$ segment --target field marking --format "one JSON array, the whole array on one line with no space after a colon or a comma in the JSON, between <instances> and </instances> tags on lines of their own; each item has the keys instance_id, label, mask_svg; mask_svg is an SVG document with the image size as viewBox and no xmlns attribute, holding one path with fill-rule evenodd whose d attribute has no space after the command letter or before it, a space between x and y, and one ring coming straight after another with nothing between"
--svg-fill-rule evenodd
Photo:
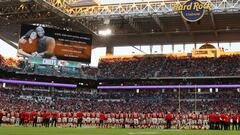
<instances>
[{"instance_id":1,"label":"field marking","mask_svg":"<svg viewBox=\"0 0 240 135\"><path fill-rule=\"evenodd\" d=\"M167 130L165 129L160 131L167 132L177 132L182 131L184 130L177 129L173 129Z\"/></svg>"},{"instance_id":2,"label":"field marking","mask_svg":"<svg viewBox=\"0 0 240 135\"><path fill-rule=\"evenodd\" d=\"M179 132L183 130L160 130L160 132L131 132L127 133L130 135L143 134L141 135L147 134L152 135L161 134L161 132Z\"/></svg>"},{"instance_id":3,"label":"field marking","mask_svg":"<svg viewBox=\"0 0 240 135\"><path fill-rule=\"evenodd\" d=\"M130 135L143 134L160 134L160 132L129 132L128 134Z\"/></svg>"}]
</instances>

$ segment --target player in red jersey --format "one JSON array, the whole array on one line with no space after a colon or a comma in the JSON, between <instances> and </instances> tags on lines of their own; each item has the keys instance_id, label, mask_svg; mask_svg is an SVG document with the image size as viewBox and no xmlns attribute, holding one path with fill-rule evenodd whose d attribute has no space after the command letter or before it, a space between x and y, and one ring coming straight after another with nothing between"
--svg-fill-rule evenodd
<instances>
[{"instance_id":1,"label":"player in red jersey","mask_svg":"<svg viewBox=\"0 0 240 135\"><path fill-rule=\"evenodd\" d=\"M224 128L224 123L225 115L226 114L222 113L220 115L220 129L223 130Z\"/></svg>"},{"instance_id":2,"label":"player in red jersey","mask_svg":"<svg viewBox=\"0 0 240 135\"><path fill-rule=\"evenodd\" d=\"M105 124L107 128L111 127L112 119L111 118L111 114L109 112L105 114L106 120L107 118L106 124Z\"/></svg>"},{"instance_id":3,"label":"player in red jersey","mask_svg":"<svg viewBox=\"0 0 240 135\"><path fill-rule=\"evenodd\" d=\"M130 128L134 128L134 120L133 113L129 112L128 115Z\"/></svg>"},{"instance_id":4,"label":"player in red jersey","mask_svg":"<svg viewBox=\"0 0 240 135\"><path fill-rule=\"evenodd\" d=\"M238 130L240 130L240 111L238 114L238 121L237 119L238 123Z\"/></svg>"},{"instance_id":5,"label":"player in red jersey","mask_svg":"<svg viewBox=\"0 0 240 135\"><path fill-rule=\"evenodd\" d=\"M3 111L0 111L0 127L2 123L3 114Z\"/></svg>"},{"instance_id":6,"label":"player in red jersey","mask_svg":"<svg viewBox=\"0 0 240 135\"><path fill-rule=\"evenodd\" d=\"M29 112L24 112L24 126L27 127L28 127L29 119L30 115Z\"/></svg>"},{"instance_id":7,"label":"player in red jersey","mask_svg":"<svg viewBox=\"0 0 240 135\"><path fill-rule=\"evenodd\" d=\"M182 117L182 129L187 129L188 119L188 114L183 114Z\"/></svg>"},{"instance_id":8,"label":"player in red jersey","mask_svg":"<svg viewBox=\"0 0 240 135\"><path fill-rule=\"evenodd\" d=\"M91 114L89 110L87 113L86 111L86 125L89 126L91 122Z\"/></svg>"},{"instance_id":9,"label":"player in red jersey","mask_svg":"<svg viewBox=\"0 0 240 135\"><path fill-rule=\"evenodd\" d=\"M155 112L154 111L151 115L151 127L157 128L157 121L158 123L157 118L157 113Z\"/></svg>"},{"instance_id":10,"label":"player in red jersey","mask_svg":"<svg viewBox=\"0 0 240 135\"><path fill-rule=\"evenodd\" d=\"M43 119L40 111L35 112L37 113L37 127L38 125L38 124L42 123Z\"/></svg>"},{"instance_id":11,"label":"player in red jersey","mask_svg":"<svg viewBox=\"0 0 240 135\"><path fill-rule=\"evenodd\" d=\"M91 126L95 125L97 123L95 122L96 116L96 112L92 112L90 113L91 117L90 115L91 121L90 119Z\"/></svg>"},{"instance_id":12,"label":"player in red jersey","mask_svg":"<svg viewBox=\"0 0 240 135\"><path fill-rule=\"evenodd\" d=\"M218 130L220 129L220 114L217 112L215 115L215 129Z\"/></svg>"},{"instance_id":13,"label":"player in red jersey","mask_svg":"<svg viewBox=\"0 0 240 135\"><path fill-rule=\"evenodd\" d=\"M119 122L123 129L124 127L125 129L125 115L122 111L120 114L120 118Z\"/></svg>"},{"instance_id":14,"label":"player in red jersey","mask_svg":"<svg viewBox=\"0 0 240 135\"><path fill-rule=\"evenodd\" d=\"M197 127L198 113L197 115L194 111L192 114L192 124L191 122L193 129L196 129Z\"/></svg>"},{"instance_id":15,"label":"player in red jersey","mask_svg":"<svg viewBox=\"0 0 240 135\"><path fill-rule=\"evenodd\" d=\"M139 127L139 114L136 112L134 112L133 115L133 120L134 128Z\"/></svg>"},{"instance_id":16,"label":"player in red jersey","mask_svg":"<svg viewBox=\"0 0 240 135\"><path fill-rule=\"evenodd\" d=\"M231 119L230 115L226 114L225 113L224 124L224 130L230 130L230 119Z\"/></svg>"},{"instance_id":17,"label":"player in red jersey","mask_svg":"<svg viewBox=\"0 0 240 135\"><path fill-rule=\"evenodd\" d=\"M78 126L82 127L83 117L83 112L77 112L77 116L78 120L77 127L80 127Z\"/></svg>"},{"instance_id":18,"label":"player in red jersey","mask_svg":"<svg viewBox=\"0 0 240 135\"><path fill-rule=\"evenodd\" d=\"M171 129L171 121L172 121L174 117L172 113L168 112L165 117L165 118L167 122L167 127L165 128L170 129Z\"/></svg>"},{"instance_id":19,"label":"player in red jersey","mask_svg":"<svg viewBox=\"0 0 240 135\"><path fill-rule=\"evenodd\" d=\"M63 113L59 112L57 112L57 118L58 116L57 121L57 127L62 125L63 123Z\"/></svg>"},{"instance_id":20,"label":"player in red jersey","mask_svg":"<svg viewBox=\"0 0 240 135\"><path fill-rule=\"evenodd\" d=\"M124 113L124 119L125 117L124 122L124 127L129 127L130 125L130 116L129 118L130 114L128 113Z\"/></svg>"},{"instance_id":21,"label":"player in red jersey","mask_svg":"<svg viewBox=\"0 0 240 135\"><path fill-rule=\"evenodd\" d=\"M73 127L73 113L72 112L68 112L67 114L68 122L68 127Z\"/></svg>"},{"instance_id":22,"label":"player in red jersey","mask_svg":"<svg viewBox=\"0 0 240 135\"><path fill-rule=\"evenodd\" d=\"M45 125L45 121L46 117L45 112L40 112L41 122L43 128Z\"/></svg>"},{"instance_id":23,"label":"player in red jersey","mask_svg":"<svg viewBox=\"0 0 240 135\"><path fill-rule=\"evenodd\" d=\"M163 128L165 124L165 120L164 117L165 119L165 114L163 112L159 112L161 113L158 113L158 117L159 125L160 128Z\"/></svg>"},{"instance_id":24,"label":"player in red jersey","mask_svg":"<svg viewBox=\"0 0 240 135\"><path fill-rule=\"evenodd\" d=\"M23 126L24 126L24 112L20 112L19 115L20 120L20 124L18 125Z\"/></svg>"},{"instance_id":25,"label":"player in red jersey","mask_svg":"<svg viewBox=\"0 0 240 135\"><path fill-rule=\"evenodd\" d=\"M51 115L52 119L51 123L52 127L55 126L53 127L57 127L57 125L58 113L56 112L52 112Z\"/></svg>"},{"instance_id":26,"label":"player in red jersey","mask_svg":"<svg viewBox=\"0 0 240 135\"><path fill-rule=\"evenodd\" d=\"M76 129L78 121L77 115L77 112L73 112L73 127L75 127Z\"/></svg>"},{"instance_id":27,"label":"player in red jersey","mask_svg":"<svg viewBox=\"0 0 240 135\"><path fill-rule=\"evenodd\" d=\"M118 113L116 113L116 120L115 118L116 127L119 128L121 127L120 122L120 112Z\"/></svg>"},{"instance_id":28,"label":"player in red jersey","mask_svg":"<svg viewBox=\"0 0 240 135\"><path fill-rule=\"evenodd\" d=\"M37 126L37 113L35 112L30 112L30 123L32 123L32 126L35 127Z\"/></svg>"},{"instance_id":29,"label":"player in red jersey","mask_svg":"<svg viewBox=\"0 0 240 135\"><path fill-rule=\"evenodd\" d=\"M67 126L68 118L67 114L68 113L64 112L62 114L62 127L66 127Z\"/></svg>"},{"instance_id":30,"label":"player in red jersey","mask_svg":"<svg viewBox=\"0 0 240 135\"><path fill-rule=\"evenodd\" d=\"M209 114L209 125L211 130L215 129L214 128L215 118L215 112L214 114L213 112Z\"/></svg>"},{"instance_id":31,"label":"player in red jersey","mask_svg":"<svg viewBox=\"0 0 240 135\"><path fill-rule=\"evenodd\" d=\"M140 113L140 122L141 128L146 128L147 127L146 116L144 113Z\"/></svg>"},{"instance_id":32,"label":"player in red jersey","mask_svg":"<svg viewBox=\"0 0 240 135\"><path fill-rule=\"evenodd\" d=\"M114 112L110 113L111 121L111 126L114 127L116 123L116 113L112 113Z\"/></svg>"},{"instance_id":33,"label":"player in red jersey","mask_svg":"<svg viewBox=\"0 0 240 135\"><path fill-rule=\"evenodd\" d=\"M233 131L235 128L237 131L238 120L237 122L238 117L237 114L233 114L231 115L232 123L232 127Z\"/></svg>"},{"instance_id":34,"label":"player in red jersey","mask_svg":"<svg viewBox=\"0 0 240 135\"><path fill-rule=\"evenodd\" d=\"M83 116L82 117L83 119L82 124L85 125L86 125L87 121L87 112L83 112Z\"/></svg>"},{"instance_id":35,"label":"player in red jersey","mask_svg":"<svg viewBox=\"0 0 240 135\"><path fill-rule=\"evenodd\" d=\"M151 126L151 123L152 119L151 121L152 117L151 113L147 113L146 115L146 119L148 128L152 127Z\"/></svg>"},{"instance_id":36,"label":"player in red jersey","mask_svg":"<svg viewBox=\"0 0 240 135\"><path fill-rule=\"evenodd\" d=\"M49 112L45 112L45 127L49 127L50 123L50 119L51 113Z\"/></svg>"},{"instance_id":37,"label":"player in red jersey","mask_svg":"<svg viewBox=\"0 0 240 135\"><path fill-rule=\"evenodd\" d=\"M99 118L100 116L100 112L96 112L95 123L96 123L96 127L98 127L100 122Z\"/></svg>"},{"instance_id":38,"label":"player in red jersey","mask_svg":"<svg viewBox=\"0 0 240 135\"><path fill-rule=\"evenodd\" d=\"M176 121L176 129L180 129L182 125L181 126L182 116L181 112L178 112L175 117Z\"/></svg>"},{"instance_id":39,"label":"player in red jersey","mask_svg":"<svg viewBox=\"0 0 240 135\"><path fill-rule=\"evenodd\" d=\"M104 122L106 118L105 117L104 113L100 113L99 116L99 120L100 120L99 124L99 128L104 128Z\"/></svg>"}]
</instances>

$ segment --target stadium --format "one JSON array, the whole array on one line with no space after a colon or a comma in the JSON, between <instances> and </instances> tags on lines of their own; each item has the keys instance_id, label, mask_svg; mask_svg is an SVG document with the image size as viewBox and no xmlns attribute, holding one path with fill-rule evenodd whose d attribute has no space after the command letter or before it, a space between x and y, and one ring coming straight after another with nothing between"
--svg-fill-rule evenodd
<instances>
[{"instance_id":1,"label":"stadium","mask_svg":"<svg viewBox=\"0 0 240 135\"><path fill-rule=\"evenodd\" d=\"M183 134L192 135L196 134L203 135L236 135L240 133L240 26L240 0L0 0L0 135L7 135L106 135L164 135Z\"/></svg>"}]
</instances>

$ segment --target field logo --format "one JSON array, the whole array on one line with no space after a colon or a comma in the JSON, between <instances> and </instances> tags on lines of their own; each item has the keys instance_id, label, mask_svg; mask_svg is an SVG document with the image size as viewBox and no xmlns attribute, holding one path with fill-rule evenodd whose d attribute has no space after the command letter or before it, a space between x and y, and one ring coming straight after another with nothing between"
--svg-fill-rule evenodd
<instances>
[{"instance_id":1,"label":"field logo","mask_svg":"<svg viewBox=\"0 0 240 135\"><path fill-rule=\"evenodd\" d=\"M191 22L195 22L201 19L204 15L206 10L211 10L212 6L213 5L209 2L201 2L197 0L189 0L187 1L183 4L178 3L173 5L173 9L178 11L180 12L182 17L187 21Z\"/></svg>"}]
</instances>

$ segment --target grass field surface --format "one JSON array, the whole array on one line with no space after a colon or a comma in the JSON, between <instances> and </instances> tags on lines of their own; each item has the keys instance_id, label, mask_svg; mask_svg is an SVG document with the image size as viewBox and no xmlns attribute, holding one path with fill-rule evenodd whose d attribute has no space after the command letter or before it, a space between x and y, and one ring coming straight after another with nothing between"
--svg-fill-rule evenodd
<instances>
[{"instance_id":1,"label":"grass field surface","mask_svg":"<svg viewBox=\"0 0 240 135\"><path fill-rule=\"evenodd\" d=\"M107 129L87 128L33 128L13 127L0 127L0 135L240 135L240 131L219 131L199 130L169 130L151 129Z\"/></svg>"}]
</instances>

